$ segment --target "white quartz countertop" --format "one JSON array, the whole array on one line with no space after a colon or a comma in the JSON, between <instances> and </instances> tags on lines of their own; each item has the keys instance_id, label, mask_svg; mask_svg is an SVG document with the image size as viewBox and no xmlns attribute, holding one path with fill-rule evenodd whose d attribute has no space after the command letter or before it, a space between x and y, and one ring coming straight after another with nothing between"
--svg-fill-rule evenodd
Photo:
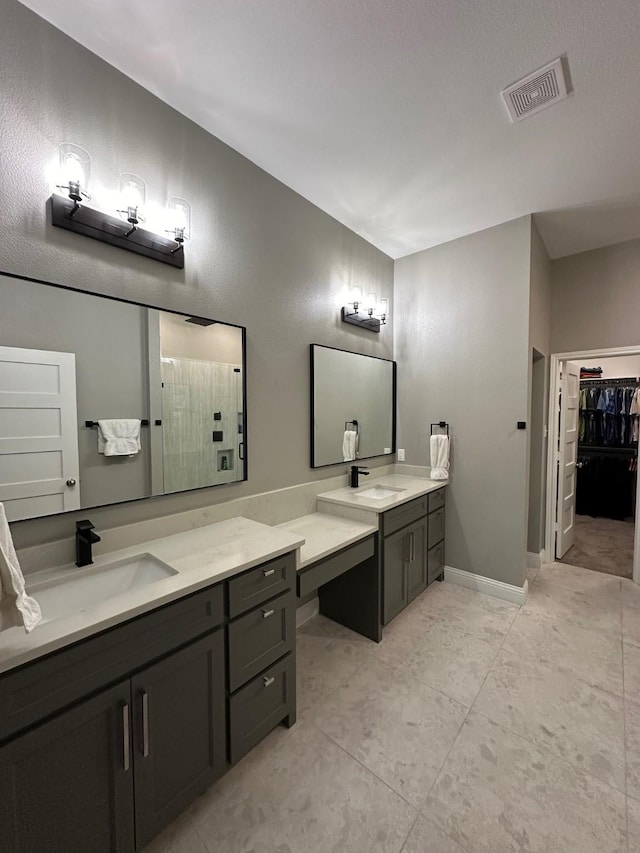
<instances>
[{"instance_id":1,"label":"white quartz countertop","mask_svg":"<svg viewBox=\"0 0 640 853\"><path fill-rule=\"evenodd\" d=\"M37 626L32 633L26 634L22 627L10 627L0 630L0 673L111 627L300 547L306 541L297 532L238 517L106 554L95 558L92 569L142 554L149 554L176 570L177 574L102 601L97 601L91 608ZM84 571L73 564L27 576L27 589Z\"/></svg>"},{"instance_id":2,"label":"white quartz countertop","mask_svg":"<svg viewBox=\"0 0 640 853\"><path fill-rule=\"evenodd\" d=\"M364 523L321 512L316 512L279 525L279 528L304 537L305 543L300 550L299 570L368 536L377 532L378 526Z\"/></svg>"},{"instance_id":3,"label":"white quartz countertop","mask_svg":"<svg viewBox=\"0 0 640 853\"><path fill-rule=\"evenodd\" d=\"M374 479L369 483L367 477L361 477L359 488L346 487L317 495L319 501L363 509L380 513L416 498L444 487L448 484L448 480L432 480L424 478L401 475L389 475ZM390 497L378 498L365 495L368 490L379 487L399 490Z\"/></svg>"}]
</instances>

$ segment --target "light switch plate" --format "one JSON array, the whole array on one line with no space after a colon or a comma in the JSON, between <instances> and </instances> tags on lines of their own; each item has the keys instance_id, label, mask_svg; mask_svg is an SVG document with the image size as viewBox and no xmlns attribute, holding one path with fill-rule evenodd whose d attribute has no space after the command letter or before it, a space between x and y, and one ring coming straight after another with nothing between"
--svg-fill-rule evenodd
<instances>
[{"instance_id":1,"label":"light switch plate","mask_svg":"<svg viewBox=\"0 0 640 853\"><path fill-rule=\"evenodd\" d=\"M390 454L391 452L391 448L385 447L384 450L384 454Z\"/></svg>"},{"instance_id":2,"label":"light switch plate","mask_svg":"<svg viewBox=\"0 0 640 853\"><path fill-rule=\"evenodd\" d=\"M398 462L404 462L405 460L405 450L403 449L398 449L397 452L397 458Z\"/></svg>"}]
</instances>

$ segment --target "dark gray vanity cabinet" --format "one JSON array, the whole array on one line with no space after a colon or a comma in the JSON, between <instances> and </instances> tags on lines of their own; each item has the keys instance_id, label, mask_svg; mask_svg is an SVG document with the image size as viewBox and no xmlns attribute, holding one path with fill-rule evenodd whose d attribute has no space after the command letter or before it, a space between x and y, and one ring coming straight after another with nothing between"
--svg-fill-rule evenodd
<instances>
[{"instance_id":1,"label":"dark gray vanity cabinet","mask_svg":"<svg viewBox=\"0 0 640 853\"><path fill-rule=\"evenodd\" d=\"M110 853L134 850L133 773L131 762L131 741L123 722L130 714L130 685L128 680L114 686L0 747L0 852L7 853Z\"/></svg>"},{"instance_id":2,"label":"dark gray vanity cabinet","mask_svg":"<svg viewBox=\"0 0 640 853\"><path fill-rule=\"evenodd\" d=\"M226 731L224 685L224 632L220 629L135 675L131 678L133 756L135 804L135 831L137 848L144 846L165 826L181 813L188 804L212 782L223 774L226 768Z\"/></svg>"},{"instance_id":3,"label":"dark gray vanity cabinet","mask_svg":"<svg viewBox=\"0 0 640 853\"><path fill-rule=\"evenodd\" d=\"M442 575L444 568L444 488L382 513L380 523L382 542L383 578L383 624L387 624L436 578Z\"/></svg>"}]
</instances>

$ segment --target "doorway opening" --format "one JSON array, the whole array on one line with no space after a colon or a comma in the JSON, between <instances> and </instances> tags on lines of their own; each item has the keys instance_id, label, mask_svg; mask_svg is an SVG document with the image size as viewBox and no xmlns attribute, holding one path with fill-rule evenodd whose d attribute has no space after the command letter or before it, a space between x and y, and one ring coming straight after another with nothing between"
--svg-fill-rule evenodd
<instances>
[{"instance_id":1,"label":"doorway opening","mask_svg":"<svg viewBox=\"0 0 640 853\"><path fill-rule=\"evenodd\" d=\"M547 473L547 519L545 545L550 560L640 581L637 460L640 390L640 347L556 354L551 357L549 418L550 428Z\"/></svg>"}]
</instances>

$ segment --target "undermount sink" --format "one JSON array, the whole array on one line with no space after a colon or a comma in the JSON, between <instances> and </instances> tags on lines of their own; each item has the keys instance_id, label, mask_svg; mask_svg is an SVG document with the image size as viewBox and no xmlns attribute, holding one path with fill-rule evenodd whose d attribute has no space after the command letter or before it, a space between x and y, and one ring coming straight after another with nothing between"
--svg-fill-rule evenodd
<instances>
[{"instance_id":1,"label":"undermount sink","mask_svg":"<svg viewBox=\"0 0 640 853\"><path fill-rule=\"evenodd\" d=\"M36 599L42 610L42 624L56 620L93 607L107 600L175 575L177 571L148 553L144 553L108 564L80 569L60 579L29 586L28 593Z\"/></svg>"},{"instance_id":2,"label":"undermount sink","mask_svg":"<svg viewBox=\"0 0 640 853\"><path fill-rule=\"evenodd\" d=\"M407 489L401 488L397 488L388 486L376 485L363 489L359 489L357 493L359 496L374 499L382 499L394 497Z\"/></svg>"}]
</instances>

